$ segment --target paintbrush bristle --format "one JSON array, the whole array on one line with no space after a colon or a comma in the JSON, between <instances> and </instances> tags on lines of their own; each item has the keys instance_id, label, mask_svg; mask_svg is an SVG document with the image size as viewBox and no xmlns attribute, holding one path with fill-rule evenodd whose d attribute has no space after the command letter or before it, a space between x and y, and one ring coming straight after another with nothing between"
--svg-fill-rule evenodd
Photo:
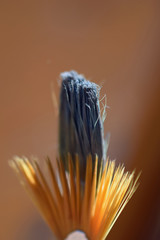
<instances>
[{"instance_id":1,"label":"paintbrush bristle","mask_svg":"<svg viewBox=\"0 0 160 240\"><path fill-rule=\"evenodd\" d=\"M75 163L75 154L78 154L80 162L81 180L85 178L86 163L86 159L88 154L92 154L93 164L95 160L95 155L98 155L99 162L98 163L98 168L100 167L101 161L104 161L103 140L103 123L101 119L99 101L99 95L100 87L94 83L88 81L81 75L80 75L74 71L66 72L61 74L62 81L61 88L60 96L59 119L59 153L65 165L65 168L67 168L66 160L66 156L69 152L73 159L73 163Z\"/></svg>"},{"instance_id":2,"label":"paintbrush bristle","mask_svg":"<svg viewBox=\"0 0 160 240\"><path fill-rule=\"evenodd\" d=\"M106 160L104 156L106 151L104 147L103 130L103 122L100 115L99 96L99 87L95 84L85 80L83 76L71 71L62 74L62 83L60 97L59 124L59 151L56 171L53 167L49 158L46 159L50 181L48 182L39 165L37 160L31 161L26 158L15 157L10 163L11 166L15 171L19 177L21 182L43 217L50 227L58 240L63 240L72 232L78 230L82 231L87 238L91 240L104 240L107 236L118 217L130 199L137 188L137 182L139 175L134 181L134 173L124 172L124 167L120 165L116 168L115 161Z\"/></svg>"}]
</instances>

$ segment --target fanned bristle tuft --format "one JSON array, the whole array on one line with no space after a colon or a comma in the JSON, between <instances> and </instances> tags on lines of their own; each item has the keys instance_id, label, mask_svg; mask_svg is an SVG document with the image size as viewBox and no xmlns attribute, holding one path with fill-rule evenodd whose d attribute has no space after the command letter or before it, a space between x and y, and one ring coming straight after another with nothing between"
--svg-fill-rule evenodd
<instances>
[{"instance_id":1,"label":"fanned bristle tuft","mask_svg":"<svg viewBox=\"0 0 160 240\"><path fill-rule=\"evenodd\" d=\"M49 158L47 160L47 165L53 188L53 189L50 188L42 172L37 161L33 164L27 158L14 158L11 162L12 166L20 176L24 183L25 187L31 198L58 239L62 239L67 238L68 234L76 230L82 230L90 240L102 240L106 237L123 209L135 191L138 185L137 182L139 175L134 182L134 173L124 173L124 169L122 165L115 169L115 162L107 160L101 175L97 179L97 170L98 156L96 156L94 170L92 167L93 163L92 156L88 154L87 161L85 182L81 182L78 154L76 157L76 168L74 171L73 160L70 154L66 157L68 165L68 172L65 171L64 164L61 159L58 162L58 176L60 180L60 186L51 162ZM60 191L60 187L62 188L62 192Z\"/></svg>"}]
</instances>

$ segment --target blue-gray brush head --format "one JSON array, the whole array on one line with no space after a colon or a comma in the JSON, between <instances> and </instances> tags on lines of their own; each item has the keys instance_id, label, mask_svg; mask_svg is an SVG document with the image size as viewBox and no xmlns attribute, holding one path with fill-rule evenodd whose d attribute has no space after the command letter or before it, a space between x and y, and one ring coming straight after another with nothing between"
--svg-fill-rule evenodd
<instances>
[{"instance_id":1,"label":"blue-gray brush head","mask_svg":"<svg viewBox=\"0 0 160 240\"><path fill-rule=\"evenodd\" d=\"M66 170L67 168L67 157L69 152L75 161L75 155L78 154L80 162L80 168L81 178L83 181L85 177L86 163L87 155L91 154L94 163L95 157L97 155L99 160L98 163L98 168L103 160L103 126L100 114L99 95L100 87L94 83L88 81L81 75L74 71L66 72L61 74L62 82L60 96L59 126L59 153L65 165Z\"/></svg>"}]
</instances>

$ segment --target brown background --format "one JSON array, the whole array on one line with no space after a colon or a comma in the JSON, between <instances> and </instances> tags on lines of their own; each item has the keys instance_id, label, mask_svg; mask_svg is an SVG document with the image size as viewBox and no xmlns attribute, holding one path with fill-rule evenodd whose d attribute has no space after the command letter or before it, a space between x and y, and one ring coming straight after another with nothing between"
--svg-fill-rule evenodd
<instances>
[{"instance_id":1,"label":"brown background","mask_svg":"<svg viewBox=\"0 0 160 240\"><path fill-rule=\"evenodd\" d=\"M89 79L103 86L101 97L106 93L107 97L107 102L110 107L105 124L105 132L111 132L111 137L109 151L110 158L125 163L127 170L137 169L137 173L142 170L139 188L133 198L129 203L110 233L108 240L117 239L125 239L130 240L134 239L156 240L160 239L160 139L160 54L160 31L159 0L93 1L74 0L64 1L38 1L34 0L22 1L5 1L1 0L0 5L0 105L1 113L0 126L0 239L7 240L19 240L52 239L51 233L41 219L39 215L21 187L12 171L8 166L8 160L14 155L35 155L43 159L47 155L51 156L54 162L57 149L57 131L58 121L52 105L51 94L51 81L57 98L59 92L58 79L61 72L73 69L83 74Z\"/></svg>"}]
</instances>

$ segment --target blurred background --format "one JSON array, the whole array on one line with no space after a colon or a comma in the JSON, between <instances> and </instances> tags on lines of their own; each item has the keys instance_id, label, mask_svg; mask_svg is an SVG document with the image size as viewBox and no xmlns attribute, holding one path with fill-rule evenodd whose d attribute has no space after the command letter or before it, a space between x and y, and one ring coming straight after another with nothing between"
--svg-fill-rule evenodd
<instances>
[{"instance_id":1,"label":"blurred background","mask_svg":"<svg viewBox=\"0 0 160 240\"><path fill-rule=\"evenodd\" d=\"M110 132L111 136L108 154L110 158L126 165L126 169L132 171L135 167L137 172L142 171L139 188L121 215L108 236L108 240L120 239L133 240L156 240L160 239L160 21L159 0L129 0L87 1L79 0L57 1L53 0L43 1L30 0L22 1L0 0L0 27L1 31L0 42L0 107L1 111L0 124L0 229L0 239L7 240L51 240L53 235L41 218L10 168L7 161L15 155L37 156L43 161L47 154L54 162L57 151L57 134L58 118L51 99L51 89L52 87L58 100L59 94L59 74L64 71L75 70L85 75L86 78L102 86L101 97L106 93L108 108L105 123L105 133Z\"/></svg>"}]
</instances>

